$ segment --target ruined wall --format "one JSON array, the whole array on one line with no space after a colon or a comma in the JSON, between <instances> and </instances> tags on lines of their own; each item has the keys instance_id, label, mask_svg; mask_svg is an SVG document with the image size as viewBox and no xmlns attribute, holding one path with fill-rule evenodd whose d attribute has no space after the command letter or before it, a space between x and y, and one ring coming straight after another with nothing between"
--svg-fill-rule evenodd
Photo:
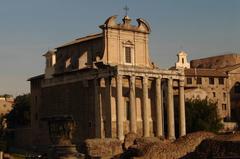
<instances>
[{"instance_id":1,"label":"ruined wall","mask_svg":"<svg viewBox=\"0 0 240 159\"><path fill-rule=\"evenodd\" d=\"M240 63L240 55L236 54L228 54L224 55L216 56L205 58L193 60L190 62L191 68L222 68L228 66L234 65Z\"/></svg>"}]
</instances>

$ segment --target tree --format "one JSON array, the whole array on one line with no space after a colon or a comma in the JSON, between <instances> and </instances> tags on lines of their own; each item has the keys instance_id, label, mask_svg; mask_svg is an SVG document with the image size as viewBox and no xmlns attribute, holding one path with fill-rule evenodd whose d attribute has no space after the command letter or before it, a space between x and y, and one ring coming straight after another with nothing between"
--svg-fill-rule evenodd
<instances>
[{"instance_id":1,"label":"tree","mask_svg":"<svg viewBox=\"0 0 240 159\"><path fill-rule=\"evenodd\" d=\"M191 99L186 101L186 119L187 133L192 132L204 130L205 131L218 132L222 127L223 126L221 122L217 112L217 108L216 103L213 102L207 99L202 100L200 99Z\"/></svg>"},{"instance_id":2,"label":"tree","mask_svg":"<svg viewBox=\"0 0 240 159\"><path fill-rule=\"evenodd\" d=\"M6 115L8 127L9 128L25 127L29 125L30 125L30 94L23 94L25 95L20 95L15 98L13 108L11 112Z\"/></svg>"}]
</instances>

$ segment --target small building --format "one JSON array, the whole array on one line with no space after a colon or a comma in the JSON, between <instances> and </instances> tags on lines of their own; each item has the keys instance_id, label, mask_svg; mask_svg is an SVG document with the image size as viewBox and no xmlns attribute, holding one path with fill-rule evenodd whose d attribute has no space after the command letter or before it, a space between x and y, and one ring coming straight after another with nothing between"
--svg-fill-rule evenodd
<instances>
[{"instance_id":1,"label":"small building","mask_svg":"<svg viewBox=\"0 0 240 159\"><path fill-rule=\"evenodd\" d=\"M201 68L206 69L214 69L218 71L224 72L227 76L226 85L227 89L226 94L228 98L229 95L230 100L228 103L230 104L229 108L231 110L229 114L231 114L232 120L236 120L237 117L239 120L239 114L236 114L236 112L240 112L240 55L236 53L230 53L232 54L228 54L222 55L209 57L200 59L192 60L191 63L191 67L197 69Z\"/></svg>"}]
</instances>

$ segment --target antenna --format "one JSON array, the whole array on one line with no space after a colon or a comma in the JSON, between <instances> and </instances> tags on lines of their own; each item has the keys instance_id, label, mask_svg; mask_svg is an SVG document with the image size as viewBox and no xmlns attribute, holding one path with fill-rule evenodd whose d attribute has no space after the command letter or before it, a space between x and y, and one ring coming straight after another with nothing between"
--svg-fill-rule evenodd
<instances>
[{"instance_id":1,"label":"antenna","mask_svg":"<svg viewBox=\"0 0 240 159\"><path fill-rule=\"evenodd\" d=\"M123 8L125 11L125 16L129 15L128 14L129 8L127 5Z\"/></svg>"}]
</instances>

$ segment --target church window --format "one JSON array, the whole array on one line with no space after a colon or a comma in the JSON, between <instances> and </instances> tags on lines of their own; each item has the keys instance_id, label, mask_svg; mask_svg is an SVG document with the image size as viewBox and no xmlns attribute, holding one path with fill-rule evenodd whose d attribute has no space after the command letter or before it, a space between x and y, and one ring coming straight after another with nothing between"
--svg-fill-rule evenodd
<instances>
[{"instance_id":1,"label":"church window","mask_svg":"<svg viewBox=\"0 0 240 159\"><path fill-rule=\"evenodd\" d=\"M71 58L68 58L65 63L65 68L69 68L69 67L71 64Z\"/></svg>"},{"instance_id":2,"label":"church window","mask_svg":"<svg viewBox=\"0 0 240 159\"><path fill-rule=\"evenodd\" d=\"M188 78L187 79L187 84L192 84L192 78L190 77Z\"/></svg>"},{"instance_id":3,"label":"church window","mask_svg":"<svg viewBox=\"0 0 240 159\"><path fill-rule=\"evenodd\" d=\"M213 97L216 97L216 92L213 92Z\"/></svg>"},{"instance_id":4,"label":"church window","mask_svg":"<svg viewBox=\"0 0 240 159\"><path fill-rule=\"evenodd\" d=\"M51 58L47 58L46 61L46 67L48 68L52 66L52 59Z\"/></svg>"},{"instance_id":5,"label":"church window","mask_svg":"<svg viewBox=\"0 0 240 159\"><path fill-rule=\"evenodd\" d=\"M128 63L132 63L131 54L131 48L129 47L125 47L125 62Z\"/></svg>"},{"instance_id":6,"label":"church window","mask_svg":"<svg viewBox=\"0 0 240 159\"><path fill-rule=\"evenodd\" d=\"M225 102L226 99L226 93L223 93L223 98Z\"/></svg>"},{"instance_id":7,"label":"church window","mask_svg":"<svg viewBox=\"0 0 240 159\"><path fill-rule=\"evenodd\" d=\"M198 84L202 84L202 78L201 77L197 77L196 83Z\"/></svg>"},{"instance_id":8,"label":"church window","mask_svg":"<svg viewBox=\"0 0 240 159\"><path fill-rule=\"evenodd\" d=\"M182 58L182 64L184 64L184 58Z\"/></svg>"},{"instance_id":9,"label":"church window","mask_svg":"<svg viewBox=\"0 0 240 159\"><path fill-rule=\"evenodd\" d=\"M214 85L214 79L215 78L211 77L209 79L209 84Z\"/></svg>"},{"instance_id":10,"label":"church window","mask_svg":"<svg viewBox=\"0 0 240 159\"><path fill-rule=\"evenodd\" d=\"M219 78L219 84L222 85L224 84L224 78L220 77L222 78Z\"/></svg>"}]
</instances>

